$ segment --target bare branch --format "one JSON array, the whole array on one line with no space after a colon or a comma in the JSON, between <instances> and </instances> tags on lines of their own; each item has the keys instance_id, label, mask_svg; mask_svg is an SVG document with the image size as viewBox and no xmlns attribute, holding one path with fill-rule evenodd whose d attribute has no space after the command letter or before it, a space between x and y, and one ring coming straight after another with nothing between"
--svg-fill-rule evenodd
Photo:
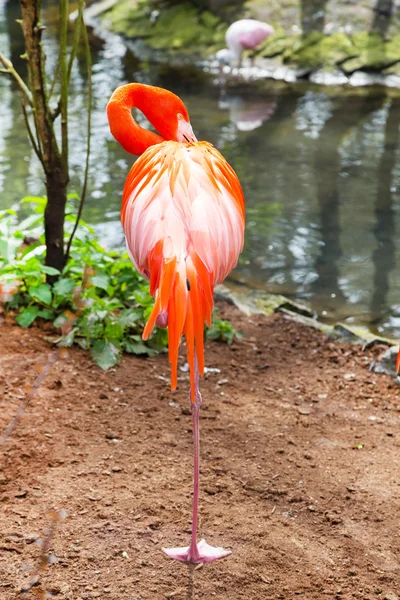
<instances>
[{"instance_id":1,"label":"bare branch","mask_svg":"<svg viewBox=\"0 0 400 600\"><path fill-rule=\"evenodd\" d=\"M55 168L55 164L59 158L59 152L57 142L50 117L45 83L46 79L44 63L45 59L41 40L43 27L40 23L40 9L38 1L25 0L21 0L22 18L22 24L25 40L26 52L28 59L28 66L30 86L32 95L33 113L37 134L37 138L41 140L41 145L46 174Z\"/></svg>"},{"instance_id":2,"label":"bare branch","mask_svg":"<svg viewBox=\"0 0 400 600\"><path fill-rule=\"evenodd\" d=\"M51 83L48 95L48 99L50 100L54 90L55 84L57 80L59 73L59 57L54 71L53 78L52 82Z\"/></svg>"},{"instance_id":3,"label":"bare branch","mask_svg":"<svg viewBox=\"0 0 400 600\"><path fill-rule=\"evenodd\" d=\"M22 99L21 104L24 118L26 127L30 141L35 153L39 159L44 169L43 156L40 147L40 141L37 142L34 137L29 121L24 101Z\"/></svg>"},{"instance_id":4,"label":"bare branch","mask_svg":"<svg viewBox=\"0 0 400 600\"><path fill-rule=\"evenodd\" d=\"M63 169L66 175L68 172L68 86L68 76L67 53L67 40L68 18L68 0L60 0L60 39L59 62L61 94L60 109L61 107L61 126L62 148L61 153Z\"/></svg>"},{"instance_id":5,"label":"bare branch","mask_svg":"<svg viewBox=\"0 0 400 600\"><path fill-rule=\"evenodd\" d=\"M63 510L56 511L52 510L50 513L50 526L46 528L42 539L38 539L37 541L40 545L40 552L37 566L32 570L28 584L20 591L25 599L27 594L35 589L36 591L36 597L43 598L44 599L50 597L42 587L40 580L42 574L47 569L48 565L55 561L56 557L50 553L57 527L60 521L64 519L67 513Z\"/></svg>"},{"instance_id":6,"label":"bare branch","mask_svg":"<svg viewBox=\"0 0 400 600\"><path fill-rule=\"evenodd\" d=\"M57 105L53 111L52 110L51 117L52 121L53 121L60 115L61 111L61 100L60 98L57 104Z\"/></svg>"},{"instance_id":7,"label":"bare branch","mask_svg":"<svg viewBox=\"0 0 400 600\"><path fill-rule=\"evenodd\" d=\"M69 254L74 236L76 232L82 213L83 208L86 197L89 171L89 163L91 143L91 124L92 102L92 87L91 60L90 45L86 26L84 22L83 13L84 0L79 0L78 15L78 19L81 24L82 35L84 43L88 78L88 110L87 133L87 139L86 158L84 180L76 219L72 233L68 242L66 253L66 258L68 261Z\"/></svg>"},{"instance_id":8,"label":"bare branch","mask_svg":"<svg viewBox=\"0 0 400 600\"><path fill-rule=\"evenodd\" d=\"M68 67L68 83L70 82L71 74L73 63L76 57L80 39L81 35L81 30L82 26L85 27L84 21L81 17L81 10L82 12L81 3L83 2L79 2L78 9L78 18L76 21L74 39L71 51Z\"/></svg>"},{"instance_id":9,"label":"bare branch","mask_svg":"<svg viewBox=\"0 0 400 600\"><path fill-rule=\"evenodd\" d=\"M5 57L1 51L0 53L0 62L5 68L0 70L3 74L4 73L11 75L17 84L25 99L30 106L34 105L33 104L31 92L15 69L11 61Z\"/></svg>"},{"instance_id":10,"label":"bare branch","mask_svg":"<svg viewBox=\"0 0 400 600\"><path fill-rule=\"evenodd\" d=\"M46 365L42 367L39 367L40 371L33 385L27 389L25 398L20 405L14 417L3 432L0 438L0 446L5 442L17 426L25 411L34 397L40 385L47 375L51 368L57 361L59 357L59 349L51 354Z\"/></svg>"}]
</instances>

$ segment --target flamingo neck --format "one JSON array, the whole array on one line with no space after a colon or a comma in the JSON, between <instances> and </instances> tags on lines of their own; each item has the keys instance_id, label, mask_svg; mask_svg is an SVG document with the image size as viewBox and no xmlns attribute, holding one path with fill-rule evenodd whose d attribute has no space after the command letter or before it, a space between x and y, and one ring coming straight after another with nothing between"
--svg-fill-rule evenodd
<instances>
[{"instance_id":1,"label":"flamingo neck","mask_svg":"<svg viewBox=\"0 0 400 600\"><path fill-rule=\"evenodd\" d=\"M154 125L154 120L157 113L158 106L155 88L141 84L134 83L122 86L116 89L111 98L107 106L107 112L111 133L126 151L134 155L141 155L148 147L165 141L163 137L138 125L132 116L131 109L136 108L144 114L150 123Z\"/></svg>"}]
</instances>

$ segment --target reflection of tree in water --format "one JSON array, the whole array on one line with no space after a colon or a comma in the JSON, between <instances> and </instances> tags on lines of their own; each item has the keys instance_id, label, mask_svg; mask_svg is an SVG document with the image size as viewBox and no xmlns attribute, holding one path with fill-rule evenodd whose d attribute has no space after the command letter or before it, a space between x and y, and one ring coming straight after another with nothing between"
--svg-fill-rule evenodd
<instances>
[{"instance_id":1,"label":"reflection of tree in water","mask_svg":"<svg viewBox=\"0 0 400 600\"><path fill-rule=\"evenodd\" d=\"M378 0L376 5L373 9L375 15L373 23L371 29L371 31L378 33L384 38L385 37L390 24L390 17L392 16L394 5L393 0Z\"/></svg>"},{"instance_id":2,"label":"reflection of tree in water","mask_svg":"<svg viewBox=\"0 0 400 600\"><path fill-rule=\"evenodd\" d=\"M341 166L341 159L339 151L342 140L350 128L358 124L369 114L377 110L383 103L385 96L371 98L360 98L357 110L349 110L348 104L345 99L334 112L322 131L315 148L315 167L318 203L319 207L321 240L323 244L315 265L315 270L318 276L311 286L313 294L323 299L326 307L344 305L346 300L339 286L339 274L338 262L342 257L342 252L340 244L340 225L338 179ZM335 293L335 299L330 298Z\"/></svg>"},{"instance_id":3,"label":"reflection of tree in water","mask_svg":"<svg viewBox=\"0 0 400 600\"><path fill-rule=\"evenodd\" d=\"M247 214L248 222L254 221L258 225L253 228L248 226L246 230L245 245L241 262L248 260L255 261L262 256L262 264L269 264L263 276L269 278L274 274L284 272L285 276L285 288L282 293L288 293L296 287L293 277L296 265L295 258L287 243L282 244L282 255L284 266L280 263L272 266L275 250L271 251L267 248L271 241L271 228L276 219L276 215L280 211L280 221L287 224L285 233L286 239L293 239L296 234L298 225L293 218L292 210L288 202L272 201L270 190L282 188L282 182L278 181L280 175L278 171L273 172L267 167L265 173L265 182L259 202L247 206ZM301 93L295 89L289 94L277 99L276 109L270 120L266 122L259 128L248 133L246 137L246 146L248 154L242 168L240 157L232 162L242 184L245 197L251 198L254 193L254 172L248 165L263 165L259 158L268 150L264 144L260 147L260 135L265 140L272 140L281 136L282 124L291 122L294 113ZM284 166L287 162L286 147L282 146L282 154L279 162ZM235 143L236 151L241 154L244 146ZM258 174L258 181L264 180L262 176ZM269 282L269 289L274 289Z\"/></svg>"},{"instance_id":4,"label":"reflection of tree in water","mask_svg":"<svg viewBox=\"0 0 400 600\"><path fill-rule=\"evenodd\" d=\"M9 168L4 171L4 180L2 184L3 190L13 190L13 200L2 193L2 207L8 207L15 198L23 198L26 194L26 183L29 173L32 154L27 134L24 137L25 126L20 103L20 91L13 78L9 77L7 84L11 86L10 102L8 108L2 107L3 115L7 114L11 122L8 133L4 134L4 150L5 164L9 163ZM27 68L26 61L20 57L25 53L25 45L21 25L15 21L21 18L20 6L19 2L7 2L4 7L7 24L7 29L9 49L9 57L14 66L25 80L27 80ZM24 132L21 137L20 131Z\"/></svg>"},{"instance_id":5,"label":"reflection of tree in water","mask_svg":"<svg viewBox=\"0 0 400 600\"><path fill-rule=\"evenodd\" d=\"M325 24L325 11L328 0L302 0L301 5L301 23L303 34L307 34L313 31L323 32Z\"/></svg>"},{"instance_id":6,"label":"reflection of tree in water","mask_svg":"<svg viewBox=\"0 0 400 600\"><path fill-rule=\"evenodd\" d=\"M389 275L395 264L395 249L394 238L395 232L394 213L391 189L392 175L395 166L396 152L399 143L400 109L398 104L392 102L386 119L384 148L379 163L377 176L378 184L375 208L376 224L374 228L377 243L377 247L372 256L374 267L373 294L371 300L371 323L378 323L384 314L388 312L387 297L389 289Z\"/></svg>"},{"instance_id":7,"label":"reflection of tree in water","mask_svg":"<svg viewBox=\"0 0 400 600\"><path fill-rule=\"evenodd\" d=\"M21 25L16 21L21 19L21 12L20 3L9 1L5 3L4 8L7 25L7 31L9 39L9 49L10 53L9 57L14 66L17 71L26 82L28 74L27 67L27 61L21 57L25 51L25 43ZM18 87L15 81L11 76L10 80L14 90L18 90Z\"/></svg>"}]
</instances>

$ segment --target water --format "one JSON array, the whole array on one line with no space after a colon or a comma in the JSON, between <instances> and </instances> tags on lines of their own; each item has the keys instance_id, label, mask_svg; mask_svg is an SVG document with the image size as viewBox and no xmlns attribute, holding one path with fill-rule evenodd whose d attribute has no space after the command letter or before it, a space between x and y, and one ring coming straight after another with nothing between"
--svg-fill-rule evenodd
<instances>
[{"instance_id":1,"label":"water","mask_svg":"<svg viewBox=\"0 0 400 600\"><path fill-rule=\"evenodd\" d=\"M238 173L243 186L247 203L247 226L245 248L233 278L237 283L305 300L328 321L343 321L365 325L375 332L400 337L400 255L399 228L400 184L400 93L383 89L357 90L300 85L291 86L269 82L225 87L216 84L212 77L189 67L178 69L139 61L117 38L111 36L105 41L93 39L93 75L94 95L93 134L89 193L83 217L95 226L104 243L119 246L123 241L119 212L122 186L133 159L114 142L109 133L104 108L114 88L124 82L138 81L170 88L181 96L187 105L197 138L209 140L220 149ZM7 76L0 76L0 209L17 205L23 196L44 194L44 189L40 167L27 142L17 90ZM73 71L71 103L71 190L80 191L85 147L83 109L87 103L84 64L78 64ZM18 57L23 50L21 36L15 23L17 3L0 4L0 48L23 68ZM47 39L49 69L57 62L55 32L50 28Z\"/></svg>"}]
</instances>

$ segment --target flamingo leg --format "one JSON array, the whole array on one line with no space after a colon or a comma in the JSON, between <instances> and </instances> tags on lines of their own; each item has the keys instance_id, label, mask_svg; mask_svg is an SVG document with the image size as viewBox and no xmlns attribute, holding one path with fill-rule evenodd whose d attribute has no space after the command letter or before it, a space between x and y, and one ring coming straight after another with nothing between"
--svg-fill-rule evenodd
<instances>
[{"instance_id":1,"label":"flamingo leg","mask_svg":"<svg viewBox=\"0 0 400 600\"><path fill-rule=\"evenodd\" d=\"M200 452L199 417L202 400L199 388L199 378L197 358L195 354L195 400L192 404L192 416L193 430L194 468L193 481L194 485L193 498L192 530L191 537L191 541L189 547L173 548L167 549L163 548L163 552L171 558L184 562L197 564L211 562L230 555L231 551L223 549L222 547L212 547L203 539L197 544L198 505L199 499L199 456Z\"/></svg>"}]
</instances>

